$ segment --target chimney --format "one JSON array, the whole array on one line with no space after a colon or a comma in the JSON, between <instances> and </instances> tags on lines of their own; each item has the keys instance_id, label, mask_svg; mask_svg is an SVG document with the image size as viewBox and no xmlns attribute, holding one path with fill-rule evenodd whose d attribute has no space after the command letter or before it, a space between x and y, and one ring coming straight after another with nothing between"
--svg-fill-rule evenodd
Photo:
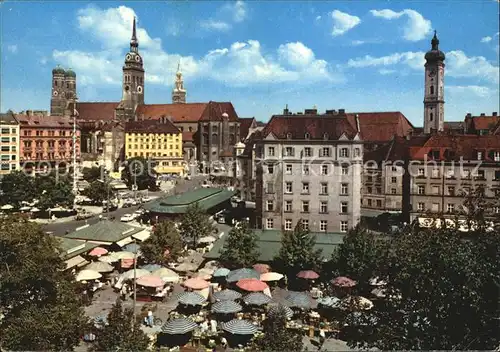
<instances>
[{"instance_id":1,"label":"chimney","mask_svg":"<svg viewBox=\"0 0 500 352\"><path fill-rule=\"evenodd\" d=\"M485 113L481 113L480 116L485 116Z\"/></svg>"},{"instance_id":2,"label":"chimney","mask_svg":"<svg viewBox=\"0 0 500 352\"><path fill-rule=\"evenodd\" d=\"M496 112L492 112L492 116L498 116L498 113Z\"/></svg>"},{"instance_id":3,"label":"chimney","mask_svg":"<svg viewBox=\"0 0 500 352\"><path fill-rule=\"evenodd\" d=\"M317 109L305 109L304 112L304 114L315 115L317 114Z\"/></svg>"},{"instance_id":4,"label":"chimney","mask_svg":"<svg viewBox=\"0 0 500 352\"><path fill-rule=\"evenodd\" d=\"M326 114L329 115L335 115L337 113L336 110L326 110Z\"/></svg>"},{"instance_id":5,"label":"chimney","mask_svg":"<svg viewBox=\"0 0 500 352\"><path fill-rule=\"evenodd\" d=\"M339 115L345 115L345 109L339 109L338 112Z\"/></svg>"},{"instance_id":6,"label":"chimney","mask_svg":"<svg viewBox=\"0 0 500 352\"><path fill-rule=\"evenodd\" d=\"M471 113L467 113L466 118L471 118L472 116L472 114Z\"/></svg>"},{"instance_id":7,"label":"chimney","mask_svg":"<svg viewBox=\"0 0 500 352\"><path fill-rule=\"evenodd\" d=\"M359 133L360 131L359 115L358 114L355 115L355 119L357 130Z\"/></svg>"},{"instance_id":8,"label":"chimney","mask_svg":"<svg viewBox=\"0 0 500 352\"><path fill-rule=\"evenodd\" d=\"M283 111L283 115L289 115L288 103L287 105L286 103L286 106L284 110Z\"/></svg>"}]
</instances>

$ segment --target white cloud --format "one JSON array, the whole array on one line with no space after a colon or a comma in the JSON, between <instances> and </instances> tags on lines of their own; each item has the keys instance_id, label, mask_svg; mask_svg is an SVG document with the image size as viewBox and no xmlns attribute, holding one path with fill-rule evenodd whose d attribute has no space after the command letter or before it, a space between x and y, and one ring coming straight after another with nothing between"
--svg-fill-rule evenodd
<instances>
[{"instance_id":1,"label":"white cloud","mask_svg":"<svg viewBox=\"0 0 500 352\"><path fill-rule=\"evenodd\" d=\"M226 5L226 6L230 12L231 11L233 15L233 21L236 22L240 22L244 21L247 17L247 6L243 1L237 0L234 4L230 4Z\"/></svg>"},{"instance_id":2,"label":"white cloud","mask_svg":"<svg viewBox=\"0 0 500 352\"><path fill-rule=\"evenodd\" d=\"M333 20L332 36L339 36L344 34L361 23L361 19L359 17L351 15L347 13L342 12L338 10L333 10L330 14Z\"/></svg>"},{"instance_id":3,"label":"white cloud","mask_svg":"<svg viewBox=\"0 0 500 352\"><path fill-rule=\"evenodd\" d=\"M421 14L414 10L410 9L406 9L402 11L398 12L388 9L381 10L370 10L370 12L373 16L386 19L387 20L397 19L403 16L407 16L408 18L407 22L403 30L403 38L409 41L418 41L424 39L431 31L431 21L424 18Z\"/></svg>"},{"instance_id":4,"label":"white cloud","mask_svg":"<svg viewBox=\"0 0 500 352\"><path fill-rule=\"evenodd\" d=\"M469 96L472 94L482 98L490 97L494 95L498 94L498 90L483 86L471 85L469 86L446 86L446 90L449 90L451 94L455 94L460 95Z\"/></svg>"},{"instance_id":5,"label":"white cloud","mask_svg":"<svg viewBox=\"0 0 500 352\"><path fill-rule=\"evenodd\" d=\"M380 69L378 70L379 74L384 75L388 75L396 73L398 71L391 69Z\"/></svg>"},{"instance_id":6,"label":"white cloud","mask_svg":"<svg viewBox=\"0 0 500 352\"><path fill-rule=\"evenodd\" d=\"M43 57L41 57L39 61L41 63L39 64L45 65L47 64L48 60L44 55Z\"/></svg>"},{"instance_id":7,"label":"white cloud","mask_svg":"<svg viewBox=\"0 0 500 352\"><path fill-rule=\"evenodd\" d=\"M151 38L145 30L141 28L143 38L149 38L149 43L155 43L144 48L139 37L139 51L143 58L146 72L145 79L150 84L172 85L179 60L186 80L208 78L233 86L263 83L295 82L305 84L322 81L339 82L343 80L340 69L333 67L323 60L316 58L312 50L300 42L286 43L273 50L265 50L258 41L235 42L228 47L214 49L199 57L185 56L164 51L160 45L161 41ZM54 60L66 67L71 67L77 73L78 85L89 86L100 84L120 84L122 73L121 69L130 38L124 33L118 46L120 35L114 34L110 44L103 33L91 28L90 24L111 27L117 24L117 32L121 31L120 25L126 24L133 10L122 6L114 9L99 10L95 8L91 8L91 16L78 20L82 32L89 34L105 48L94 52L87 52L75 50L66 51L54 50L52 55ZM104 19L116 22L104 24Z\"/></svg>"},{"instance_id":8,"label":"white cloud","mask_svg":"<svg viewBox=\"0 0 500 352\"><path fill-rule=\"evenodd\" d=\"M422 70L424 66L425 62L424 55L426 54L423 52L405 52L401 53L395 53L387 56L379 57L375 57L368 55L362 57L349 60L347 66L357 68L371 67L386 66L390 66L398 64L404 64L414 69L418 69Z\"/></svg>"},{"instance_id":9,"label":"white cloud","mask_svg":"<svg viewBox=\"0 0 500 352\"><path fill-rule=\"evenodd\" d=\"M8 44L7 49L10 53L15 54L18 52L18 46L15 44L11 44L13 45L9 45Z\"/></svg>"},{"instance_id":10,"label":"white cloud","mask_svg":"<svg viewBox=\"0 0 500 352\"><path fill-rule=\"evenodd\" d=\"M210 19L211 20L202 21L200 24L202 28L207 30L224 31L231 29L231 25L227 23L222 21L218 21Z\"/></svg>"},{"instance_id":11,"label":"white cloud","mask_svg":"<svg viewBox=\"0 0 500 352\"><path fill-rule=\"evenodd\" d=\"M179 36L182 32L182 24L173 18L170 18L167 23L166 27L165 27L167 35L175 37Z\"/></svg>"},{"instance_id":12,"label":"white cloud","mask_svg":"<svg viewBox=\"0 0 500 352\"><path fill-rule=\"evenodd\" d=\"M316 16L315 20L318 21L320 21L322 17L323 16L317 15L319 16Z\"/></svg>"},{"instance_id":13,"label":"white cloud","mask_svg":"<svg viewBox=\"0 0 500 352\"><path fill-rule=\"evenodd\" d=\"M490 36L485 36L487 37L483 37L481 40L481 43L486 43L490 42L493 38Z\"/></svg>"},{"instance_id":14,"label":"white cloud","mask_svg":"<svg viewBox=\"0 0 500 352\"><path fill-rule=\"evenodd\" d=\"M361 40L354 40L350 43L354 46L357 46L365 44L365 41Z\"/></svg>"}]
</instances>

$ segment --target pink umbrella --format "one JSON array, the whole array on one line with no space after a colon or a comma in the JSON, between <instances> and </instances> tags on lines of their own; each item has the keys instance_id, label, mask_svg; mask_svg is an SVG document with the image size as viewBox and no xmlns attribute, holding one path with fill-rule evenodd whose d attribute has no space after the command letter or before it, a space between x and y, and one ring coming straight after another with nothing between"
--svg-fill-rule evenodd
<instances>
[{"instance_id":1,"label":"pink umbrella","mask_svg":"<svg viewBox=\"0 0 500 352\"><path fill-rule=\"evenodd\" d=\"M319 278L319 274L311 270L302 270L304 271L300 271L297 275L298 278L309 279L313 280Z\"/></svg>"},{"instance_id":2,"label":"pink umbrella","mask_svg":"<svg viewBox=\"0 0 500 352\"><path fill-rule=\"evenodd\" d=\"M269 265L265 264L255 264L254 266L253 264L253 269L257 271L259 274L263 274L269 272L270 268Z\"/></svg>"},{"instance_id":3,"label":"pink umbrella","mask_svg":"<svg viewBox=\"0 0 500 352\"><path fill-rule=\"evenodd\" d=\"M107 254L108 252L109 251L104 248L100 247L97 247L93 249L87 254L90 256L99 256Z\"/></svg>"},{"instance_id":4,"label":"pink umbrella","mask_svg":"<svg viewBox=\"0 0 500 352\"><path fill-rule=\"evenodd\" d=\"M186 287L191 288L195 290L200 290L209 287L209 283L201 278L199 277L195 277L193 278L188 279L182 284Z\"/></svg>"},{"instance_id":5,"label":"pink umbrella","mask_svg":"<svg viewBox=\"0 0 500 352\"><path fill-rule=\"evenodd\" d=\"M160 277L152 275L146 275L137 279L136 282L139 285L147 287L161 287L165 285L165 283Z\"/></svg>"},{"instance_id":6,"label":"pink umbrella","mask_svg":"<svg viewBox=\"0 0 500 352\"><path fill-rule=\"evenodd\" d=\"M255 292L262 291L269 287L265 282L258 280L254 278L249 278L247 279L243 279L238 281L236 285L240 288L246 291Z\"/></svg>"},{"instance_id":7,"label":"pink umbrella","mask_svg":"<svg viewBox=\"0 0 500 352\"><path fill-rule=\"evenodd\" d=\"M350 288L350 287L354 287L357 283L353 280L347 277L345 277L341 276L334 279L331 282L334 286Z\"/></svg>"}]
</instances>

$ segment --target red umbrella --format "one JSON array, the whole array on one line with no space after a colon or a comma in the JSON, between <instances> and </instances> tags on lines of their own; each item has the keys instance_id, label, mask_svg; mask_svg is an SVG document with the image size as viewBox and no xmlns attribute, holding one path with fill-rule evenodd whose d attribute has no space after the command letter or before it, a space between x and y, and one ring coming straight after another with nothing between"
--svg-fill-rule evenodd
<instances>
[{"instance_id":1,"label":"red umbrella","mask_svg":"<svg viewBox=\"0 0 500 352\"><path fill-rule=\"evenodd\" d=\"M239 280L236 284L238 287L246 291L255 292L262 291L269 287L265 282L258 280L254 278L248 278L250 279L245 279Z\"/></svg>"},{"instance_id":2,"label":"red umbrella","mask_svg":"<svg viewBox=\"0 0 500 352\"><path fill-rule=\"evenodd\" d=\"M269 272L270 268L269 265L265 264L255 264L254 266L253 264L253 269L260 273L261 274Z\"/></svg>"},{"instance_id":3,"label":"red umbrella","mask_svg":"<svg viewBox=\"0 0 500 352\"><path fill-rule=\"evenodd\" d=\"M297 275L298 278L309 279L314 280L318 278L319 278L319 274L311 270L302 270L304 271L300 271Z\"/></svg>"},{"instance_id":4,"label":"red umbrella","mask_svg":"<svg viewBox=\"0 0 500 352\"><path fill-rule=\"evenodd\" d=\"M342 287L346 287L348 288L353 287L357 284L356 281L353 280L347 277L345 277L341 276L334 279L330 282L335 286Z\"/></svg>"},{"instance_id":5,"label":"red umbrella","mask_svg":"<svg viewBox=\"0 0 500 352\"><path fill-rule=\"evenodd\" d=\"M199 277L196 277L188 279L182 284L186 287L196 290L200 290L209 287L209 283L201 278Z\"/></svg>"},{"instance_id":6,"label":"red umbrella","mask_svg":"<svg viewBox=\"0 0 500 352\"><path fill-rule=\"evenodd\" d=\"M93 249L88 253L88 255L93 256L99 256L107 254L108 252L109 251L104 248L100 247L97 247Z\"/></svg>"}]
</instances>

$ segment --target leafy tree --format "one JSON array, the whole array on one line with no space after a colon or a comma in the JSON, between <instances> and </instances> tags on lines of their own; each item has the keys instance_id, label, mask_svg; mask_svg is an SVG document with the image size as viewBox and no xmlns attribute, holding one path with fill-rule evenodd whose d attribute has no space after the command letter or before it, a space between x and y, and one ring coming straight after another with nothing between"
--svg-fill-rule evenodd
<instances>
[{"instance_id":1,"label":"leafy tree","mask_svg":"<svg viewBox=\"0 0 500 352\"><path fill-rule=\"evenodd\" d=\"M16 217L8 217L0 221L0 298L0 312L5 316L0 322L0 348L10 350L38 350L65 351L71 350L80 343L80 335L88 326L88 322L85 316L81 300L75 295L76 285L74 278L70 272L64 271L65 265L61 257L61 251L56 237L46 235L38 225Z\"/></svg>"},{"instance_id":2,"label":"leafy tree","mask_svg":"<svg viewBox=\"0 0 500 352\"><path fill-rule=\"evenodd\" d=\"M107 317L108 324L96 334L96 342L92 349L94 351L129 351L131 352L147 350L150 343L148 336L141 329L140 321L134 317L133 310L129 308L123 309L121 301L118 298Z\"/></svg>"},{"instance_id":3,"label":"leafy tree","mask_svg":"<svg viewBox=\"0 0 500 352\"><path fill-rule=\"evenodd\" d=\"M286 328L286 322L287 320L285 310L281 306L281 309L269 312L267 318L263 323L263 330L264 334L259 337L257 337L250 348L251 351L273 352L290 351L303 351L304 349L301 334Z\"/></svg>"},{"instance_id":4,"label":"leafy tree","mask_svg":"<svg viewBox=\"0 0 500 352\"><path fill-rule=\"evenodd\" d=\"M44 175L42 176L37 176L35 180L36 193L39 200L38 207L42 209L48 209L57 206L70 207L73 205L74 199L73 187L69 177L63 177L57 178L53 175Z\"/></svg>"},{"instance_id":5,"label":"leafy tree","mask_svg":"<svg viewBox=\"0 0 500 352\"><path fill-rule=\"evenodd\" d=\"M315 244L315 238L309 234L309 231L303 227L300 220L293 231L284 231L282 234L282 244L279 253L275 259L276 267L281 268L289 276L294 277L300 270L314 270L319 271L321 264L322 250L314 248Z\"/></svg>"},{"instance_id":6,"label":"leafy tree","mask_svg":"<svg viewBox=\"0 0 500 352\"><path fill-rule=\"evenodd\" d=\"M3 194L1 198L2 203L10 204L17 208L20 207L21 202L25 201L30 202L34 199L35 195L35 190L33 177L30 176L21 171L14 171L2 177L1 188Z\"/></svg>"},{"instance_id":7,"label":"leafy tree","mask_svg":"<svg viewBox=\"0 0 500 352\"><path fill-rule=\"evenodd\" d=\"M132 189L133 185L136 184L138 190L143 190L147 189L152 190L157 190L156 181L156 172L153 167L152 163L142 157L133 157L135 158L128 159L125 167L122 171L122 180L126 183L128 187Z\"/></svg>"},{"instance_id":8,"label":"leafy tree","mask_svg":"<svg viewBox=\"0 0 500 352\"><path fill-rule=\"evenodd\" d=\"M180 232L185 243L193 247L197 247L197 242L199 238L211 235L215 229L210 220L208 215L199 207L198 203L194 203L187 208L181 220L181 224L179 228Z\"/></svg>"},{"instance_id":9,"label":"leafy tree","mask_svg":"<svg viewBox=\"0 0 500 352\"><path fill-rule=\"evenodd\" d=\"M97 204L101 204L108 198L108 194L110 199L114 196L114 190L110 187L109 183L105 183L98 180L95 180L81 193L91 199L93 203Z\"/></svg>"},{"instance_id":10,"label":"leafy tree","mask_svg":"<svg viewBox=\"0 0 500 352\"><path fill-rule=\"evenodd\" d=\"M91 183L97 180L102 179L105 171L104 167L100 166L98 167L94 166L89 168L87 167L82 170L83 179L88 182Z\"/></svg>"},{"instance_id":11,"label":"leafy tree","mask_svg":"<svg viewBox=\"0 0 500 352\"><path fill-rule=\"evenodd\" d=\"M228 235L221 253L220 260L228 266L239 267L249 267L256 263L260 254L257 247L257 237L249 226L248 222L245 221L238 224L238 226L232 228Z\"/></svg>"},{"instance_id":12,"label":"leafy tree","mask_svg":"<svg viewBox=\"0 0 500 352\"><path fill-rule=\"evenodd\" d=\"M170 221L164 221L157 224L153 233L145 242L141 244L141 251L143 256L149 263L164 264L174 261L182 254L184 247L183 242L178 230L176 228L174 223ZM167 249L169 253L166 253Z\"/></svg>"}]
</instances>

